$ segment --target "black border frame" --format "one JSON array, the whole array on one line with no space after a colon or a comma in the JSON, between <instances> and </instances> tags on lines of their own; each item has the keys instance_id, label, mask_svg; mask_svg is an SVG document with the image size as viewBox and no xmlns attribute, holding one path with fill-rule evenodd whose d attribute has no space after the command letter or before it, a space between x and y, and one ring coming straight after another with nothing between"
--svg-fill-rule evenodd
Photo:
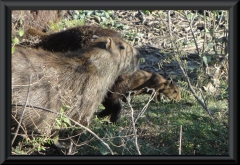
<instances>
[{"instance_id":1,"label":"black border frame","mask_svg":"<svg viewBox=\"0 0 240 165\"><path fill-rule=\"evenodd\" d=\"M104 0L67 0L63 1L45 0L0 0L0 164L34 164L51 163L64 164L95 163L102 163L109 164L115 163L117 164L125 162L143 164L147 163L188 164L199 164L203 163L218 164L238 164L239 160L237 156L238 154L238 136L237 132L238 124L237 116L238 112L237 97L238 86L237 71L238 41L237 35L239 30L238 19L239 19L238 14L239 0L179 0L160 0L156 1L152 0L143 1L125 0L118 1ZM164 9L179 10L199 9L212 10L229 10L229 15L230 19L229 24L229 74L229 142L229 156L11 156L10 133L11 89L11 10L29 10L32 9L36 9L40 10L47 9L77 10L82 9L86 9L90 10L97 9L109 9L113 10L120 9L126 10L153 9L160 10Z\"/></svg>"}]
</instances>

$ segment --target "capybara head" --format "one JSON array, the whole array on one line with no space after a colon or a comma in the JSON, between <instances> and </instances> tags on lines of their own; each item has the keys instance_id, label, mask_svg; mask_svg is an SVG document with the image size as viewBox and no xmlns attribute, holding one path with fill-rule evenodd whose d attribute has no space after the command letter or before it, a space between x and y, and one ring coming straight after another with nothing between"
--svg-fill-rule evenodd
<instances>
[{"instance_id":1,"label":"capybara head","mask_svg":"<svg viewBox=\"0 0 240 165\"><path fill-rule=\"evenodd\" d=\"M132 46L121 39L117 37L95 37L95 39L96 40L92 41L92 45L95 45L95 47L109 51L112 57L109 57L113 63L113 66L115 63L115 67L120 68L118 69L122 68L119 73L122 74L130 74L136 71L138 66L138 62L139 54L138 50ZM110 61L103 61L107 63ZM119 60L121 61L125 61L123 62L119 62ZM108 68L111 69L111 67Z\"/></svg>"},{"instance_id":2,"label":"capybara head","mask_svg":"<svg viewBox=\"0 0 240 165\"><path fill-rule=\"evenodd\" d=\"M135 48L118 38L110 37L98 37L88 49L74 52L64 53L54 53L40 49L32 49L20 47L16 47L12 56L12 114L14 121L18 124L20 120L19 120L22 116L21 128L28 130L35 131L49 135L54 126L56 126L56 119L59 115L50 111L59 112L62 107L66 105L70 105L70 108L66 108L64 113L69 117L83 125L89 125L93 114L114 82L117 77L122 74L134 72L137 67L138 57L138 53Z\"/></svg>"},{"instance_id":3,"label":"capybara head","mask_svg":"<svg viewBox=\"0 0 240 165\"><path fill-rule=\"evenodd\" d=\"M164 84L164 88L160 89L159 92L162 93L170 99L172 99L178 101L181 99L181 94L179 89L177 85L173 82L171 78L168 78Z\"/></svg>"}]
</instances>

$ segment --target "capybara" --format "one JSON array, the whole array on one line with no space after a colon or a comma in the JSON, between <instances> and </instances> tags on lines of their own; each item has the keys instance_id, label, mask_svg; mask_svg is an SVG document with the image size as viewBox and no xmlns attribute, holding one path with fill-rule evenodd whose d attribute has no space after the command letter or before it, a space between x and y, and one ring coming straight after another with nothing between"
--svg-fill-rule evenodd
<instances>
[{"instance_id":1,"label":"capybara","mask_svg":"<svg viewBox=\"0 0 240 165\"><path fill-rule=\"evenodd\" d=\"M136 91L135 95L136 94L146 93L151 94L152 90L148 91L147 88L154 88L156 93L155 98L154 98L156 102L158 102L160 97L159 98L160 93L162 93L166 96L171 99L177 100L177 101L181 99L181 94L179 89L177 85L170 79L166 79L162 76L157 73L151 73L143 70L139 70L132 74L124 74L119 76L115 82L112 88L112 92L108 92L107 96L103 102L101 103L104 105L105 109L98 114L98 117L104 117L110 115L110 121L115 123L120 117L120 115L122 108L120 101L120 99L121 99L126 102L126 98L123 95L128 96L128 91Z\"/></svg>"},{"instance_id":2,"label":"capybara","mask_svg":"<svg viewBox=\"0 0 240 165\"><path fill-rule=\"evenodd\" d=\"M102 101L107 92L111 87L118 76L122 74L127 74L136 71L138 60L138 52L135 48L118 38L110 37L98 37L88 49L74 52L64 53L54 53L40 49L23 48L16 45L15 51L12 55L12 111L13 125L21 121L22 128L30 133L35 131L41 134L50 135L51 130L56 127L56 119L58 115L49 111L60 112L61 107L68 105L71 107L65 109L65 115L82 124L88 126L94 112Z\"/></svg>"},{"instance_id":3,"label":"capybara","mask_svg":"<svg viewBox=\"0 0 240 165\"><path fill-rule=\"evenodd\" d=\"M172 79L170 78L166 79L161 75L157 73L152 73L142 70L140 70L136 72L129 76L130 81L129 88L131 90L136 91L135 95L137 95L143 93L150 94L152 93L151 89L149 92L147 89L147 88L151 88L155 89L156 94L154 98L156 103L157 102L161 100L160 99L159 94L162 93L170 99L172 99L178 101L181 99L181 94L179 89L177 85L173 83Z\"/></svg>"},{"instance_id":4,"label":"capybara","mask_svg":"<svg viewBox=\"0 0 240 165\"><path fill-rule=\"evenodd\" d=\"M108 93L106 97L102 103L106 109L97 116L102 117L111 115L110 121L115 122L120 117L117 117L120 112L122 108L120 101L120 97L125 102L125 97L119 95L119 93L127 95L126 91L133 90L138 90L136 94L147 93L147 91L144 87L154 88L156 90L155 101L158 102L159 100L159 94L162 93L172 99L176 99L176 100L180 97L180 93L173 93L174 89L179 92L177 86L170 80L166 80L160 75L156 73L151 73L144 71L139 71L131 75L120 75ZM40 47L46 50L57 52L73 51L79 49L84 49L88 47L92 36L104 36L117 37L121 38L121 34L113 30L94 26L78 26L67 30L56 33L50 34L43 33L38 31L34 29L30 29L25 33L31 36L40 36L40 43L34 46L38 48ZM116 112L111 114L111 111ZM169 83L169 85L166 84Z\"/></svg>"},{"instance_id":5,"label":"capybara","mask_svg":"<svg viewBox=\"0 0 240 165\"><path fill-rule=\"evenodd\" d=\"M36 48L41 48L45 50L56 52L62 52L75 51L79 49L83 49L88 48L90 44L92 39L95 37L117 37L121 38L121 34L111 29L103 28L96 26L78 26L72 28L55 33L50 34L44 33L40 31L33 28L29 28L25 33L28 38L32 36L37 37L39 38L40 42L34 45L32 45Z\"/></svg>"}]
</instances>

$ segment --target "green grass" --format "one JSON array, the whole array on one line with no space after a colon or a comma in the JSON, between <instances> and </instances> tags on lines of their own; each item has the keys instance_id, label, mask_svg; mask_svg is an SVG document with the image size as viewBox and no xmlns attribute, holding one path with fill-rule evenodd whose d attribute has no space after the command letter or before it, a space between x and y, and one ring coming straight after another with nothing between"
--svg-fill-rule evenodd
<instances>
[{"instance_id":1,"label":"green grass","mask_svg":"<svg viewBox=\"0 0 240 165\"><path fill-rule=\"evenodd\" d=\"M181 155L228 155L229 153L228 143L229 139L228 135L228 100L223 98L220 99L216 96L207 97L208 107L213 114L213 119L208 114L200 105L191 94L189 95L184 95L179 102L173 102L168 100L164 100L160 103L151 102L145 112L137 121L136 125L138 145L142 155L179 155L179 150L180 128L182 125ZM122 116L119 123L115 125L108 122L108 118L98 119L95 115L89 128L108 144L115 155L138 155L132 127L131 110L128 104L122 102L123 108ZM109 155L110 152L105 145L88 132L84 131L81 135L78 143L78 147L74 147L74 155ZM50 143L50 139L44 138L36 138L34 139L20 142L18 146L13 148L13 152L20 154L27 154L36 152L40 152L48 148L45 144ZM131 104L134 111L134 117L136 117L147 103L149 99L149 95L140 95L135 96ZM72 132L67 130L67 135L71 136ZM99 112L104 108L99 105Z\"/></svg>"},{"instance_id":2,"label":"green grass","mask_svg":"<svg viewBox=\"0 0 240 165\"><path fill-rule=\"evenodd\" d=\"M156 104L155 102L151 102L146 112L137 122L136 126L138 137L138 144L142 155L179 155L180 126L182 126L182 138L181 155L228 155L228 117L226 113L227 109L227 100L222 100L218 101L212 100L209 108L214 111L214 118L211 118L203 108L196 102L192 105L186 104L187 98L183 98L180 102L174 103L165 101L164 103ZM123 102L124 108L122 117L120 120L120 124L117 125L101 123L107 119L100 120L96 118L93 121L90 128L109 145L116 155L137 155L138 153L136 147L132 130L130 111L130 107ZM81 146L78 150L78 154L97 155L110 154L106 147L101 144L101 142L95 139L85 145ZM147 103L149 96L147 95L139 95L141 96L136 96L132 104L134 110L134 114L137 115L145 104ZM85 136L89 139L91 136L88 132ZM189 96L189 100L194 99Z\"/></svg>"},{"instance_id":3,"label":"green grass","mask_svg":"<svg viewBox=\"0 0 240 165\"><path fill-rule=\"evenodd\" d=\"M179 150L180 128L182 125L181 155L229 155L228 143L229 139L228 128L228 86L227 81L221 80L221 85L216 95L205 93L208 108L214 114L212 119L205 110L201 106L192 95L188 88L186 82L181 83L182 99L178 102L174 103L166 100L158 104L154 102L150 103L145 113L138 120L136 124L138 145L142 155L179 155ZM122 117L117 125L106 122L109 118L99 119L95 115L89 128L94 132L109 145L115 155L138 155L132 127L131 110L127 104L122 103L123 107ZM88 132L84 131L81 135L77 147L75 147L73 153L76 155L107 155L111 153L101 142ZM30 139L20 140L17 145L12 148L12 153L29 155L35 152L41 152L48 149L49 145L45 145L52 143L53 139L43 137ZM85 17L91 15L92 11L80 11L75 14L74 20L64 20L56 24L52 23L51 30L55 32L67 28L85 24ZM137 36L137 33L133 32L109 17L110 11L99 11L94 14L100 18L102 27L107 27L113 20L112 29L122 29L126 31L125 35L130 41ZM137 95L131 104L134 111L134 117L137 116L148 101L150 95ZM18 39L13 39L13 47L19 42ZM162 53L167 54L168 49L163 49ZM144 10L145 14L149 14L149 10ZM70 137L72 131L67 131ZM99 111L103 108L100 104ZM199 79L198 81L203 81Z\"/></svg>"}]
</instances>

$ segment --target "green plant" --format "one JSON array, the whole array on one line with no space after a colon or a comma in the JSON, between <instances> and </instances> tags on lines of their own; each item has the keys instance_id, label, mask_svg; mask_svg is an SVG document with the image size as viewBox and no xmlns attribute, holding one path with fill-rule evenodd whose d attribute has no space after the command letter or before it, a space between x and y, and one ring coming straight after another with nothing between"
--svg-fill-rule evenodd
<instances>
[{"instance_id":1,"label":"green plant","mask_svg":"<svg viewBox=\"0 0 240 165\"><path fill-rule=\"evenodd\" d=\"M55 119L56 121L56 128L60 129L61 128L66 128L70 126L71 126L71 121L64 115L65 109L70 108L72 108L68 105L63 105L65 106L61 107L59 116Z\"/></svg>"},{"instance_id":2,"label":"green plant","mask_svg":"<svg viewBox=\"0 0 240 165\"><path fill-rule=\"evenodd\" d=\"M11 53L14 53L15 49L15 45L18 45L20 43L19 38L20 36L21 38L24 34L24 32L21 28L19 31L18 29L18 36L13 37L12 40L12 44Z\"/></svg>"}]
</instances>

